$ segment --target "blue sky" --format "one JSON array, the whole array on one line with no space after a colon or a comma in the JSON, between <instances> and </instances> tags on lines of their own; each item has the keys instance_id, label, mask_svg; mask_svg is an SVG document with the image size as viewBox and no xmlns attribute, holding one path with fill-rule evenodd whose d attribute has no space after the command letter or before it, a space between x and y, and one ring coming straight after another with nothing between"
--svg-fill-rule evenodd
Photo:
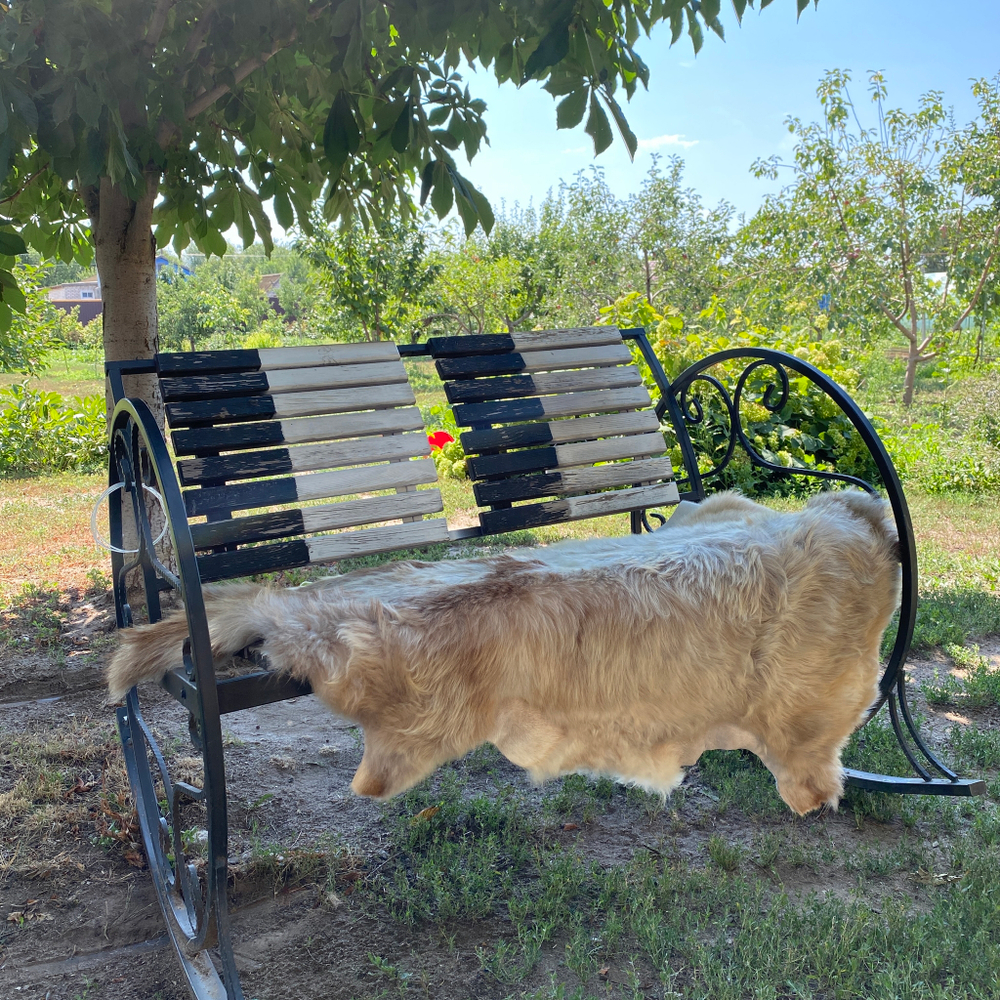
<instances>
[{"instance_id":1,"label":"blue sky","mask_svg":"<svg viewBox=\"0 0 1000 1000\"><path fill-rule=\"evenodd\" d=\"M740 27L730 5L724 0L725 43L709 32L699 56L694 56L686 34L670 49L668 27L662 26L636 47L651 70L648 93L640 89L625 111L641 147L632 164L620 140L597 159L583 127L560 131L555 128L555 101L536 84L498 87L488 72L462 70L474 93L486 100L489 146L461 169L494 204L540 201L550 187L597 163L619 197L637 189L650 165L651 152L681 155L686 163L685 180L711 205L725 198L741 211L752 212L775 183L751 178L748 168L756 158L787 154L792 147L784 121L789 114L813 121L820 112L814 89L826 68L852 69L854 102L867 108L867 70L886 71L890 104L913 109L920 94L932 89L942 91L961 125L975 116L976 107L969 88L969 79L1000 73L1000 2L991 0L821 0L817 8L809 7L796 24L794 0L777 0L762 13L748 10Z\"/></svg>"}]
</instances>

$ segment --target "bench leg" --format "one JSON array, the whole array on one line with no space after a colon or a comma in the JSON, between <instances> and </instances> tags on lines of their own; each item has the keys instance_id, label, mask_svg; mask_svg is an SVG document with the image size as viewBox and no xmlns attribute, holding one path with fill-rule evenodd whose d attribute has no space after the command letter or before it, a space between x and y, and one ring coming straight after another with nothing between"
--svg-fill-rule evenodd
<instances>
[{"instance_id":1,"label":"bench leg","mask_svg":"<svg viewBox=\"0 0 1000 1000\"><path fill-rule=\"evenodd\" d=\"M228 843L226 789L219 704L199 578L182 499L166 448L148 409L132 400L119 401L112 419L110 469L111 483L122 483L121 504L111 502L111 544L123 548L123 511L130 511L138 539L138 550L127 563L123 553L113 555L114 587L119 628L134 624L125 577L138 569L149 622L160 619L160 592L174 588L184 601L190 634L184 648L184 670L170 675L164 685L188 711L191 740L203 766L201 784L173 777L152 728L144 720L136 687L129 691L116 717L148 865L168 932L191 992L199 1000L245 1000L234 961L227 911ZM150 487L161 496L173 545L176 572L161 563L156 551L145 504Z\"/></svg>"}]
</instances>

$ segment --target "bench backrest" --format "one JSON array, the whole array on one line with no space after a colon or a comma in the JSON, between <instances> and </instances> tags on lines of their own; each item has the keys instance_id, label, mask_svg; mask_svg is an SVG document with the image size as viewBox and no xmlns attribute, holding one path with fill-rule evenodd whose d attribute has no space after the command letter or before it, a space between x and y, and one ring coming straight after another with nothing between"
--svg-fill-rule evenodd
<instances>
[{"instance_id":1,"label":"bench backrest","mask_svg":"<svg viewBox=\"0 0 1000 1000\"><path fill-rule=\"evenodd\" d=\"M202 578L205 582L449 540L444 518L422 519L443 509L440 491L416 487L436 483L436 472L420 414L396 346L386 342L309 347L160 354L156 362L186 507L191 523ZM232 517L234 512L276 507L280 510ZM305 502L334 498L339 502L302 507Z\"/></svg>"},{"instance_id":2,"label":"bench backrest","mask_svg":"<svg viewBox=\"0 0 1000 1000\"><path fill-rule=\"evenodd\" d=\"M678 492L658 421L640 374L617 328L604 326L498 335L431 338L427 344L459 426L472 428L460 435L478 505L491 508L480 513L482 529L487 534L678 503Z\"/></svg>"}]
</instances>

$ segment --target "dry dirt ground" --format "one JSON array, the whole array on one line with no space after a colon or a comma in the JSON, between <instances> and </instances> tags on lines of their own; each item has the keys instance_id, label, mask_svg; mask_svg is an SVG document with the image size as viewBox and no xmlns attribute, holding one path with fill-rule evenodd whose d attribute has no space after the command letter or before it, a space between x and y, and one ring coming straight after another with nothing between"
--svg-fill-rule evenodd
<instances>
[{"instance_id":1,"label":"dry dirt ground","mask_svg":"<svg viewBox=\"0 0 1000 1000\"><path fill-rule=\"evenodd\" d=\"M63 597L56 637L32 618L7 621L15 641L0 649L0 731L7 749L0 771L0 997L36 1000L181 1000L188 997L167 939L140 849L110 709L103 704L100 667L113 643L113 615L106 597L76 594ZM566 940L556 937L526 979L511 986L485 970L479 951L512 934L506 917L410 925L390 918L373 887L382 866L393 862L389 810L351 795L348 785L362 752L360 733L309 698L234 714L224 719L229 788L232 923L236 954L248 998L271 999L425 996L453 1000L518 997L565 973ZM750 818L737 807L720 809L719 796L692 771L683 792L665 807L616 787L598 809L584 801L550 805L557 788L534 789L503 759L480 752L434 780L464 783L465 794L501 795L509 787L540 811L545 834L604 866L626 862L641 850L704 865L708 840L715 835L751 854L768 835L792 846L771 858L765 876L790 895L848 894L855 876L845 867L802 863L802 857L845 857L860 846L891 847L900 841L900 823L864 823L851 811L799 820L787 814ZM161 737L166 754L181 768L190 753L185 715L156 688L147 693L148 719ZM600 968L587 989L596 995L659 997L648 969L612 963ZM889 877L875 892L906 893L920 906L934 899L934 878L917 872ZM952 721L945 710L929 711L929 732L939 737ZM916 661L914 673L928 678L939 661ZM976 717L980 725L997 722L993 708ZM1000 647L983 647L995 658Z\"/></svg>"}]
</instances>

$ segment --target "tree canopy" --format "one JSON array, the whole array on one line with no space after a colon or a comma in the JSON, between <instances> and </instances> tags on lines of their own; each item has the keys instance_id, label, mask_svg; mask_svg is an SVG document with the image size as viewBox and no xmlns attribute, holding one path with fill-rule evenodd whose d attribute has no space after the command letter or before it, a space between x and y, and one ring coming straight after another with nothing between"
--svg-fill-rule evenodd
<instances>
[{"instance_id":1,"label":"tree canopy","mask_svg":"<svg viewBox=\"0 0 1000 1000\"><path fill-rule=\"evenodd\" d=\"M723 36L719 0L521 0L503 4L471 0L401 0L390 5L370 0L14 0L0 15L0 201L7 225L0 224L0 325L24 304L8 265L28 245L46 256L88 261L95 246L106 295L105 328L129 325L115 306L140 297L149 311L147 226L156 225L156 246L181 249L193 241L202 253L225 253L224 233L235 225L245 245L259 237L266 249L271 245L267 200L281 226L311 231L310 212L318 200L327 219L358 217L363 222L412 211L410 191L416 180L440 217L456 206L468 233L480 223L489 231L493 215L485 198L457 171L455 152L473 157L486 136L485 103L473 97L456 71L463 59L491 70L499 82L539 80L557 100L556 126L573 127L583 121L598 153L611 144L616 129L632 153L637 145L620 106L649 75L634 45L659 22L668 22L673 43L686 31L696 52L707 28ZM155 340L155 311L130 335L111 337L127 350ZM738 19L753 0L730 0Z\"/></svg>"}]
</instances>

